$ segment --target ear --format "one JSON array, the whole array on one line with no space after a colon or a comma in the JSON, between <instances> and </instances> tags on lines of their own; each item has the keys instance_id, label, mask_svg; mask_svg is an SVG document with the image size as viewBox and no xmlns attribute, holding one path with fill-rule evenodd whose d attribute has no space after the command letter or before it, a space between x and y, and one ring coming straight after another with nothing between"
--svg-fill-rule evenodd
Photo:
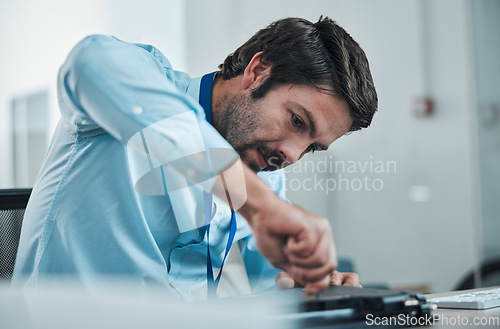
<instances>
[{"instance_id":1,"label":"ear","mask_svg":"<svg viewBox=\"0 0 500 329\"><path fill-rule=\"evenodd\" d=\"M249 88L254 89L260 85L262 81L266 79L270 73L271 69L271 63L261 63L262 52L257 52L253 57L245 69L243 74L242 83L242 88L245 90Z\"/></svg>"}]
</instances>

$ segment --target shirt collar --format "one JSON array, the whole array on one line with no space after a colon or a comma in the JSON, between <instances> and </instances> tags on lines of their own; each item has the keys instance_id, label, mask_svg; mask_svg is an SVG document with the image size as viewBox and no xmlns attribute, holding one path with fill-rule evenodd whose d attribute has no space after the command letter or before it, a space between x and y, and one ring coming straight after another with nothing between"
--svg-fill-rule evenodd
<instances>
[{"instance_id":1,"label":"shirt collar","mask_svg":"<svg viewBox=\"0 0 500 329\"><path fill-rule=\"evenodd\" d=\"M205 112L206 120L212 125L212 106L211 108L212 100L212 91L214 79L217 72L213 72L205 75L201 78L199 94L199 103L203 108Z\"/></svg>"}]
</instances>

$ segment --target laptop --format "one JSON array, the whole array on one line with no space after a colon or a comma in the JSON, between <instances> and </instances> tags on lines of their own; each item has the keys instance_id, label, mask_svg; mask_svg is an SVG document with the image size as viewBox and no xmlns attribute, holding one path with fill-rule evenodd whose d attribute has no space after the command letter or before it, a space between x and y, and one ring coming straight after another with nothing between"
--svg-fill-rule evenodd
<instances>
[{"instance_id":1,"label":"laptop","mask_svg":"<svg viewBox=\"0 0 500 329\"><path fill-rule=\"evenodd\" d=\"M298 328L319 328L323 327L346 328L365 328L374 327L383 328L406 327L418 325L432 325L436 319L432 316L433 304L428 302L422 294L415 292L399 291L384 289L363 288L344 286L331 286L325 291L315 295L306 295L304 289L300 288L281 290L275 290L259 295L265 298L274 298L284 305L282 312L276 316L281 320L290 321L292 326Z\"/></svg>"}]
</instances>

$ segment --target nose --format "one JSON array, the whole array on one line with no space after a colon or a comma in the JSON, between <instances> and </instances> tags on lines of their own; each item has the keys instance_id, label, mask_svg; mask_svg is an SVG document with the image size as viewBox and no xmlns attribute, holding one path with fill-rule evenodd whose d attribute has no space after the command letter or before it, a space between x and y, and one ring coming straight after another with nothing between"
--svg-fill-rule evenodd
<instances>
[{"instance_id":1,"label":"nose","mask_svg":"<svg viewBox=\"0 0 500 329\"><path fill-rule=\"evenodd\" d=\"M286 165L292 164L298 161L302 156L310 144L310 141L296 139L290 140L284 143L282 143L278 146L277 151L283 156L284 160L283 166L288 166Z\"/></svg>"}]
</instances>

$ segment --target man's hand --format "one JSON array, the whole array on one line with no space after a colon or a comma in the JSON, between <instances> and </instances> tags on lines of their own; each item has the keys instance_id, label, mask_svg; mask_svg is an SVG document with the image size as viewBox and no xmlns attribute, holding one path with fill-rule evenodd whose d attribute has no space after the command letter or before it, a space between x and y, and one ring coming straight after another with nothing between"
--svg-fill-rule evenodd
<instances>
[{"instance_id":1,"label":"man's hand","mask_svg":"<svg viewBox=\"0 0 500 329\"><path fill-rule=\"evenodd\" d=\"M326 219L316 216L280 200L275 200L270 210L264 208L253 216L251 225L259 250L273 265L286 271L298 282L306 287L307 293L314 294L327 288L329 284L328 275L336 268L336 254L330 226Z\"/></svg>"},{"instance_id":2,"label":"man's hand","mask_svg":"<svg viewBox=\"0 0 500 329\"><path fill-rule=\"evenodd\" d=\"M348 286L361 287L359 275L355 273L342 272L334 271L329 275L329 285L344 285ZM289 289L295 287L296 284L291 275L283 271L276 276L275 281L277 288L282 289Z\"/></svg>"},{"instance_id":3,"label":"man's hand","mask_svg":"<svg viewBox=\"0 0 500 329\"><path fill-rule=\"evenodd\" d=\"M335 247L333 241L333 236L329 222L324 218L314 215L296 206L291 205L281 199L245 164L239 161L224 172L213 186L211 192L223 200L227 197L228 203L246 219L252 229L258 249L263 256L269 260L272 265L286 271L291 274L295 281L305 286L307 293L312 294L325 290L329 284L329 276L334 270L337 264Z\"/></svg>"},{"instance_id":4,"label":"man's hand","mask_svg":"<svg viewBox=\"0 0 500 329\"><path fill-rule=\"evenodd\" d=\"M291 205L282 200L277 196L253 173L246 172L245 176L247 192L247 200L244 205L239 211L248 221L253 231L258 248L262 255L268 259L273 266L285 270L293 277L295 281L306 287L306 293L313 294L325 290L330 282L330 275L334 270L337 264L333 236L329 222L324 218L312 214L296 206Z\"/></svg>"}]
</instances>

